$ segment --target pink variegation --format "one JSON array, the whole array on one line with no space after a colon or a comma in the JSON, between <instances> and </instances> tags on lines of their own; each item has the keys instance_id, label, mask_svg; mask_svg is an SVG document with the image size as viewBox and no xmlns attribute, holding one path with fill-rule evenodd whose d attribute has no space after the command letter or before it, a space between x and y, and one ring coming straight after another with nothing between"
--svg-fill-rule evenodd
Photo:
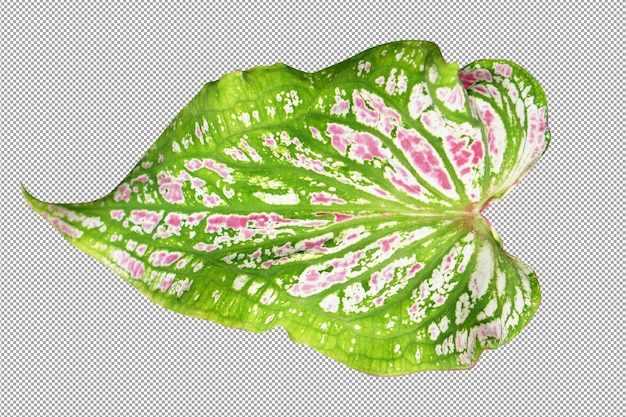
<instances>
[{"instance_id":1,"label":"pink variegation","mask_svg":"<svg viewBox=\"0 0 626 417\"><path fill-rule=\"evenodd\" d=\"M540 295L534 271L502 250L501 241L481 212L487 204L502 197L534 165L549 143L545 94L535 80L518 65L502 60L479 60L460 70L456 64L445 64L435 44L418 41L405 41L378 46L322 71L307 74L280 64L227 74L219 81L206 84L199 94L182 110L123 182L104 199L88 203L55 205L41 202L25 192L28 203L75 245L108 266L154 302L180 313L258 332L282 325L293 339L360 371L381 375L398 375L424 370L468 368L476 362L483 349L499 347L519 333L537 311Z\"/></svg>"}]
</instances>

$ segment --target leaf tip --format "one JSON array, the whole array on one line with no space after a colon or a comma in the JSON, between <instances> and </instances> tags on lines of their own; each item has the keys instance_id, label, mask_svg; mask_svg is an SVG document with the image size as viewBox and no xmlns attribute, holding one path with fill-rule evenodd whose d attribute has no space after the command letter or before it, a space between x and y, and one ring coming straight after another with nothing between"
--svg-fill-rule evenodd
<instances>
[{"instance_id":1,"label":"leaf tip","mask_svg":"<svg viewBox=\"0 0 626 417\"><path fill-rule=\"evenodd\" d=\"M21 180L20 183L20 188L23 196L27 204L35 211L39 213L40 211L40 206L44 203L33 196L33 195L29 193L24 184Z\"/></svg>"},{"instance_id":2,"label":"leaf tip","mask_svg":"<svg viewBox=\"0 0 626 417\"><path fill-rule=\"evenodd\" d=\"M48 222L50 220L45 216L48 210L51 203L40 200L32 195L26 188L23 182L20 181L20 188L24 199L28 206L36 213L40 215L45 218Z\"/></svg>"}]
</instances>

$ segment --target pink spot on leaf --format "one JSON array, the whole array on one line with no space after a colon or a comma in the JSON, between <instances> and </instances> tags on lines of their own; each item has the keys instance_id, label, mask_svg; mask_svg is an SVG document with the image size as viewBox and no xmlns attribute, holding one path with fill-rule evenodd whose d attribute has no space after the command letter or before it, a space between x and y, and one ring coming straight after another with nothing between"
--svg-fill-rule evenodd
<instances>
[{"instance_id":1,"label":"pink spot on leaf","mask_svg":"<svg viewBox=\"0 0 626 417\"><path fill-rule=\"evenodd\" d=\"M176 178L169 174L164 171L160 171L157 175L157 181L160 186L159 191L162 196L167 202L174 203L184 203L185 200L183 195L181 186L182 182L180 178Z\"/></svg>"},{"instance_id":2,"label":"pink spot on leaf","mask_svg":"<svg viewBox=\"0 0 626 417\"><path fill-rule=\"evenodd\" d=\"M213 207L219 205L222 201L220 197L214 193L209 194L211 195L206 195L203 200L203 204L208 207Z\"/></svg>"},{"instance_id":3,"label":"pink spot on leaf","mask_svg":"<svg viewBox=\"0 0 626 417\"><path fill-rule=\"evenodd\" d=\"M309 128L313 138L314 138L321 141L322 140L323 140L322 136L320 132L317 128L311 126Z\"/></svg>"},{"instance_id":4,"label":"pink spot on leaf","mask_svg":"<svg viewBox=\"0 0 626 417\"><path fill-rule=\"evenodd\" d=\"M414 277L417 272L418 271L423 268L424 265L421 263L417 263L413 265L412 265L407 274L407 278L411 278Z\"/></svg>"},{"instance_id":5,"label":"pink spot on leaf","mask_svg":"<svg viewBox=\"0 0 626 417\"><path fill-rule=\"evenodd\" d=\"M392 244L398 239L398 235L397 234L391 236L387 238L380 239L377 243L378 243L383 253L385 253L390 252L392 248Z\"/></svg>"},{"instance_id":6,"label":"pink spot on leaf","mask_svg":"<svg viewBox=\"0 0 626 417\"><path fill-rule=\"evenodd\" d=\"M428 293L428 284L426 284L425 282L420 285L420 290L419 299L423 300L427 297Z\"/></svg>"},{"instance_id":7,"label":"pink spot on leaf","mask_svg":"<svg viewBox=\"0 0 626 417\"><path fill-rule=\"evenodd\" d=\"M241 161L245 162L249 161L248 157L245 155L243 151L237 148L233 147L234 148L228 148L224 149L224 152L236 161Z\"/></svg>"},{"instance_id":8,"label":"pink spot on leaf","mask_svg":"<svg viewBox=\"0 0 626 417\"><path fill-rule=\"evenodd\" d=\"M128 184L124 183L119 186L114 195L114 201L122 201L129 202L132 191Z\"/></svg>"},{"instance_id":9,"label":"pink spot on leaf","mask_svg":"<svg viewBox=\"0 0 626 417\"><path fill-rule=\"evenodd\" d=\"M437 155L433 147L425 139L420 136L413 129L407 130L399 127L398 132L397 143L400 148L418 170L420 172L437 183L442 189L447 190L453 189L447 173L442 167L442 163Z\"/></svg>"},{"instance_id":10,"label":"pink spot on leaf","mask_svg":"<svg viewBox=\"0 0 626 417\"><path fill-rule=\"evenodd\" d=\"M242 139L240 141L240 145L244 148L254 162L261 162L262 160L261 156L257 153L256 149L251 146L246 140Z\"/></svg>"},{"instance_id":11,"label":"pink spot on leaf","mask_svg":"<svg viewBox=\"0 0 626 417\"><path fill-rule=\"evenodd\" d=\"M299 154L297 160L292 160L293 165L297 167L301 167L318 173L326 175L331 175L326 171L326 167L325 163L319 160L313 159L305 155Z\"/></svg>"},{"instance_id":12,"label":"pink spot on leaf","mask_svg":"<svg viewBox=\"0 0 626 417\"><path fill-rule=\"evenodd\" d=\"M483 150L483 145L481 141L474 141L470 147L470 148L473 153L472 164L476 165L482 160L484 155Z\"/></svg>"},{"instance_id":13,"label":"pink spot on leaf","mask_svg":"<svg viewBox=\"0 0 626 417\"><path fill-rule=\"evenodd\" d=\"M268 136L263 135L262 137L264 141L264 145L269 147L273 147L277 146L277 143L275 139L267 137Z\"/></svg>"},{"instance_id":14,"label":"pink spot on leaf","mask_svg":"<svg viewBox=\"0 0 626 417\"><path fill-rule=\"evenodd\" d=\"M167 275L163 280L160 285L161 291L165 292L168 290L172 283L174 278L174 275Z\"/></svg>"},{"instance_id":15,"label":"pink spot on leaf","mask_svg":"<svg viewBox=\"0 0 626 417\"><path fill-rule=\"evenodd\" d=\"M222 163L218 163L211 159L204 159L201 161L195 158L189 160L185 160L184 164L186 168L190 171L196 171L202 168L208 169L214 172L224 179L229 182L233 181L231 174L233 169L228 167Z\"/></svg>"},{"instance_id":16,"label":"pink spot on leaf","mask_svg":"<svg viewBox=\"0 0 626 417\"><path fill-rule=\"evenodd\" d=\"M375 192L380 195L384 197L387 197L389 195L388 192L385 191L379 187L376 187L372 190Z\"/></svg>"},{"instance_id":17,"label":"pink spot on leaf","mask_svg":"<svg viewBox=\"0 0 626 417\"><path fill-rule=\"evenodd\" d=\"M203 166L203 162L195 158L190 160L185 160L184 164L186 168L187 169L193 172L198 170L202 168Z\"/></svg>"},{"instance_id":18,"label":"pink spot on leaf","mask_svg":"<svg viewBox=\"0 0 626 417\"><path fill-rule=\"evenodd\" d=\"M472 87L473 92L474 91L477 91L485 95L488 95L489 93L488 89L485 86L481 85L476 85Z\"/></svg>"},{"instance_id":19,"label":"pink spot on leaf","mask_svg":"<svg viewBox=\"0 0 626 417\"><path fill-rule=\"evenodd\" d=\"M159 191L163 198L167 201L171 203L184 203L185 200L182 191L181 185L178 183L170 183L168 184L164 184L159 187Z\"/></svg>"},{"instance_id":20,"label":"pink spot on leaf","mask_svg":"<svg viewBox=\"0 0 626 417\"><path fill-rule=\"evenodd\" d=\"M291 243L289 242L288 242L282 246L273 248L273 251L275 255L280 256L287 254L293 253L295 251L294 250Z\"/></svg>"},{"instance_id":21,"label":"pink spot on leaf","mask_svg":"<svg viewBox=\"0 0 626 417\"><path fill-rule=\"evenodd\" d=\"M421 195L421 187L417 184L415 179L411 176L405 168L398 164L394 163L395 170L387 169L385 173L385 177L389 179L396 188L405 192L410 195L417 196Z\"/></svg>"},{"instance_id":22,"label":"pink spot on leaf","mask_svg":"<svg viewBox=\"0 0 626 417\"><path fill-rule=\"evenodd\" d=\"M340 125L333 123L328 125L327 130L331 137L331 144L340 154L345 155L347 148L350 143L349 135L349 131L345 129Z\"/></svg>"},{"instance_id":23,"label":"pink spot on leaf","mask_svg":"<svg viewBox=\"0 0 626 417\"><path fill-rule=\"evenodd\" d=\"M354 90L353 94L354 112L356 116L357 121L371 127L376 126L378 119L378 112L375 111L367 107L364 100L359 93L358 90Z\"/></svg>"},{"instance_id":24,"label":"pink spot on leaf","mask_svg":"<svg viewBox=\"0 0 626 417\"><path fill-rule=\"evenodd\" d=\"M354 217L353 215L337 213L332 213L335 219L335 222L341 222L347 220L353 219Z\"/></svg>"},{"instance_id":25,"label":"pink spot on leaf","mask_svg":"<svg viewBox=\"0 0 626 417\"><path fill-rule=\"evenodd\" d=\"M186 220L186 224L190 226L191 227L197 226L200 222L202 220L206 217L206 213L194 213L187 216Z\"/></svg>"},{"instance_id":26,"label":"pink spot on leaf","mask_svg":"<svg viewBox=\"0 0 626 417\"><path fill-rule=\"evenodd\" d=\"M63 221L59 219L54 217L50 217L45 211L43 217L47 219L50 223L53 226L61 233L70 237L74 238L78 238L82 237L83 233L82 231L75 228L71 226Z\"/></svg>"},{"instance_id":27,"label":"pink spot on leaf","mask_svg":"<svg viewBox=\"0 0 626 417\"><path fill-rule=\"evenodd\" d=\"M483 69L475 69L477 70L461 71L458 75L465 89L469 88L478 81L482 80L490 82L492 81L491 73L487 70Z\"/></svg>"},{"instance_id":28,"label":"pink spot on leaf","mask_svg":"<svg viewBox=\"0 0 626 417\"><path fill-rule=\"evenodd\" d=\"M218 246L213 244L208 244L201 242L200 242L195 245L194 244L194 249L202 251L210 252L214 250L218 249Z\"/></svg>"},{"instance_id":29,"label":"pink spot on leaf","mask_svg":"<svg viewBox=\"0 0 626 417\"><path fill-rule=\"evenodd\" d=\"M181 257L181 253L177 252L159 251L155 251L150 255L149 259L154 266L170 266L175 262Z\"/></svg>"},{"instance_id":30,"label":"pink spot on leaf","mask_svg":"<svg viewBox=\"0 0 626 417\"><path fill-rule=\"evenodd\" d=\"M206 183L207 182L199 178L192 178L191 183L192 190L193 189L197 189L204 186Z\"/></svg>"},{"instance_id":31,"label":"pink spot on leaf","mask_svg":"<svg viewBox=\"0 0 626 417\"><path fill-rule=\"evenodd\" d=\"M132 278L137 279L141 278L145 271L143 263L133 258L126 252L117 250L113 252L113 260L124 270L129 273Z\"/></svg>"},{"instance_id":32,"label":"pink spot on leaf","mask_svg":"<svg viewBox=\"0 0 626 417\"><path fill-rule=\"evenodd\" d=\"M111 210L110 213L111 218L112 218L118 221L121 221L125 215L125 214L124 210Z\"/></svg>"},{"instance_id":33,"label":"pink spot on leaf","mask_svg":"<svg viewBox=\"0 0 626 417\"><path fill-rule=\"evenodd\" d=\"M130 214L130 221L137 225L141 226L144 232L150 234L162 218L163 214L148 210L132 210Z\"/></svg>"},{"instance_id":34,"label":"pink spot on leaf","mask_svg":"<svg viewBox=\"0 0 626 417\"><path fill-rule=\"evenodd\" d=\"M456 84L452 89L447 87L441 87L436 90L436 94L438 99L443 102L445 106L449 109L453 111L459 111L463 110L465 103L465 93L460 84Z\"/></svg>"},{"instance_id":35,"label":"pink spot on leaf","mask_svg":"<svg viewBox=\"0 0 626 417\"><path fill-rule=\"evenodd\" d=\"M224 164L220 163L216 163L215 161L209 159L205 159L203 164L205 168L213 171L223 178L228 181L232 181L231 173L234 169L229 168Z\"/></svg>"},{"instance_id":36,"label":"pink spot on leaf","mask_svg":"<svg viewBox=\"0 0 626 417\"><path fill-rule=\"evenodd\" d=\"M145 253L147 249L147 245L143 244L141 244L138 246L137 247L135 252L140 256L143 256Z\"/></svg>"},{"instance_id":37,"label":"pink spot on leaf","mask_svg":"<svg viewBox=\"0 0 626 417\"><path fill-rule=\"evenodd\" d=\"M331 115L337 115L344 116L349 112L350 106L350 102L347 100L342 99L339 95L335 97L336 102L333 106L330 111Z\"/></svg>"},{"instance_id":38,"label":"pink spot on leaf","mask_svg":"<svg viewBox=\"0 0 626 417\"><path fill-rule=\"evenodd\" d=\"M385 91L390 95L392 95L394 92L396 85L396 83L393 78L390 77L387 81Z\"/></svg>"},{"instance_id":39,"label":"pink spot on leaf","mask_svg":"<svg viewBox=\"0 0 626 417\"><path fill-rule=\"evenodd\" d=\"M143 174L139 176L132 179L131 179L130 183L131 185L137 182L145 183L148 182L148 176L145 174Z\"/></svg>"},{"instance_id":40,"label":"pink spot on leaf","mask_svg":"<svg viewBox=\"0 0 626 417\"><path fill-rule=\"evenodd\" d=\"M320 236L322 237L312 239L310 240L306 240L303 242L305 250L310 252L325 253L328 251L324 246L324 243L330 240L330 236Z\"/></svg>"},{"instance_id":41,"label":"pink spot on leaf","mask_svg":"<svg viewBox=\"0 0 626 417\"><path fill-rule=\"evenodd\" d=\"M339 204L346 204L346 201L340 198L331 195L325 192L320 192L318 193L311 193L311 204L330 205L334 203Z\"/></svg>"},{"instance_id":42,"label":"pink spot on leaf","mask_svg":"<svg viewBox=\"0 0 626 417\"><path fill-rule=\"evenodd\" d=\"M366 160L372 161L375 157L382 160L387 160L387 156L381 148L381 143L379 139L368 133L358 132L354 134L352 141L354 145L350 149L350 158L361 163Z\"/></svg>"},{"instance_id":43,"label":"pink spot on leaf","mask_svg":"<svg viewBox=\"0 0 626 417\"><path fill-rule=\"evenodd\" d=\"M334 220L336 223L348 220L355 218L355 216L347 214L338 213L322 212L316 212L315 215L318 216L332 215L334 216Z\"/></svg>"},{"instance_id":44,"label":"pink spot on leaf","mask_svg":"<svg viewBox=\"0 0 626 417\"><path fill-rule=\"evenodd\" d=\"M512 68L507 64L495 64L494 69L494 73L496 74L503 75L503 76L508 78L512 73Z\"/></svg>"}]
</instances>

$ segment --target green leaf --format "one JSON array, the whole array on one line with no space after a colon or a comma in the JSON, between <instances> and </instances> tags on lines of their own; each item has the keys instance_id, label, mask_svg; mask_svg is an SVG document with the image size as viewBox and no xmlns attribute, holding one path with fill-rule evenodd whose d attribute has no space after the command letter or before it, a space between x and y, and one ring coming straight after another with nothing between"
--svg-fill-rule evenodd
<instances>
[{"instance_id":1,"label":"green leaf","mask_svg":"<svg viewBox=\"0 0 626 417\"><path fill-rule=\"evenodd\" d=\"M526 173L548 146L546 98L540 86L520 67L508 61L480 60L462 69L444 62L435 43L406 40L376 47L329 68L309 75L281 64L227 74L219 81L206 84L196 97L180 112L123 182L102 200L77 204L48 204L24 192L27 202L73 244L108 266L155 303L184 314L259 333L282 325L293 339L358 370L379 375L397 375L423 370L461 369L474 365L483 349L501 346L520 332L538 308L540 296L536 277L531 268L503 251L501 242L481 213L488 202L499 198Z\"/></svg>"}]
</instances>

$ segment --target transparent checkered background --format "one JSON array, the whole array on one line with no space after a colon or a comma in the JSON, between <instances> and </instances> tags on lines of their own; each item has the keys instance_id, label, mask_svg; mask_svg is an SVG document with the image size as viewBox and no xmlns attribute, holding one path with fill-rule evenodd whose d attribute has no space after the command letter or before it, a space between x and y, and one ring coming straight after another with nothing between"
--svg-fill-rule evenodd
<instances>
[{"instance_id":1,"label":"transparent checkered background","mask_svg":"<svg viewBox=\"0 0 626 417\"><path fill-rule=\"evenodd\" d=\"M132 2L82 4L78 2L11 2L0 5L2 170L1 366L0 415L261 415L570 415L612 416L624 413L625 256L625 105L624 49L617 44L624 39L624 13L615 2L489 2L485 4L381 1L359 6L337 1L227 2L227 6L208 1L142 5ZM215 80L228 71L281 61L307 72L320 69L382 42L411 38L437 41L446 60L465 64L480 58L508 58L527 68L547 90L553 143L539 165L503 200L487 211L505 241L505 249L536 268L544 295L539 312L521 335L505 347L485 353L476 367L469 371L423 373L393 378L374 377L355 372L303 346L291 343L280 328L264 334L251 334L175 314L151 304L115 274L71 246L24 204L18 188L22 180L34 195L47 201L74 202L99 198L117 185L171 120L207 81Z\"/></svg>"}]
</instances>

